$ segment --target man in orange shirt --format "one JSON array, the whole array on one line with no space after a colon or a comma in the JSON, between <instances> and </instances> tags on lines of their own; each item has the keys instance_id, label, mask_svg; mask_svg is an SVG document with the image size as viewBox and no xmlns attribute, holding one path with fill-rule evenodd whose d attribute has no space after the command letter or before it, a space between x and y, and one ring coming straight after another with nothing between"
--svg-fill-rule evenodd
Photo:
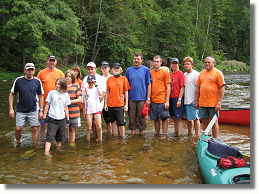
<instances>
[{"instance_id":1,"label":"man in orange shirt","mask_svg":"<svg viewBox=\"0 0 259 194\"><path fill-rule=\"evenodd\" d=\"M48 56L47 63L47 68L46 68L42 70L38 73L37 78L39 78L41 80L44 91L44 105L46 105L46 99L48 95L49 92L56 89L56 81L58 78L65 77L63 72L60 70L56 68L57 60L55 55L52 54ZM41 123L41 126L39 136L39 141L42 143L46 133L46 125L42 125Z\"/></svg>"},{"instance_id":2,"label":"man in orange shirt","mask_svg":"<svg viewBox=\"0 0 259 194\"><path fill-rule=\"evenodd\" d=\"M214 58L210 56L205 58L205 67L206 69L201 72L196 83L197 85L195 92L195 108L198 109L199 107L199 117L202 118L203 128L203 130L205 130L209 123L212 117L219 112L221 108L221 104L224 96L225 88L225 83L223 73L219 70L215 68L214 67L214 66L216 62ZM217 120L214 125L212 130L212 134L214 138L217 138L219 134L219 129L218 120Z\"/></svg>"},{"instance_id":3,"label":"man in orange shirt","mask_svg":"<svg viewBox=\"0 0 259 194\"><path fill-rule=\"evenodd\" d=\"M162 58L158 55L153 58L154 69L150 71L153 82L151 84L151 103L150 116L150 120L154 120L156 135L159 135L160 131L160 124L162 119L162 124L163 138L165 138L167 134L168 124L168 120L167 120L169 112L168 111L167 116L165 119L162 115L163 110L169 108L170 85L171 80L170 77L169 72L161 68L162 60Z\"/></svg>"}]
</instances>

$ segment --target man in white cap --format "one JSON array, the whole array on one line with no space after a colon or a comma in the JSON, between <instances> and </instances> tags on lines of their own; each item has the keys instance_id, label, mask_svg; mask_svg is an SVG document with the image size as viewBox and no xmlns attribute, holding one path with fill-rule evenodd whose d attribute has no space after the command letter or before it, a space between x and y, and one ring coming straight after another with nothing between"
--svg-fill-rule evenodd
<instances>
[{"instance_id":1,"label":"man in white cap","mask_svg":"<svg viewBox=\"0 0 259 194\"><path fill-rule=\"evenodd\" d=\"M99 103L97 109L100 113L101 115L104 105L104 98L106 94L106 81L104 77L96 73L97 68L95 63L93 62L89 62L87 65L87 71L88 75L94 75L96 79L95 86L96 87L101 91L102 95L100 98L100 102L102 103ZM86 115L87 113L85 104L86 104L87 97L86 89L88 86L87 77L89 76L86 76L83 80L81 88L83 95L82 101L83 107L83 115L86 120ZM95 130L94 121L93 123L93 131L96 135Z\"/></svg>"},{"instance_id":2,"label":"man in white cap","mask_svg":"<svg viewBox=\"0 0 259 194\"><path fill-rule=\"evenodd\" d=\"M21 131L26 122L27 118L32 129L33 135L33 143L35 147L37 147L38 141L38 133L39 119L41 119L43 115L43 95L44 93L41 81L38 78L34 77L35 71L35 67L33 63L27 63L24 68L25 75L20 77L16 78L11 89L9 96L9 116L14 119L15 113L13 107L14 95L19 94L18 97L19 99L16 108L16 125L15 134L16 142L13 146L18 146L21 142L20 143L21 135ZM39 97L39 106L38 103L38 99Z\"/></svg>"}]
</instances>

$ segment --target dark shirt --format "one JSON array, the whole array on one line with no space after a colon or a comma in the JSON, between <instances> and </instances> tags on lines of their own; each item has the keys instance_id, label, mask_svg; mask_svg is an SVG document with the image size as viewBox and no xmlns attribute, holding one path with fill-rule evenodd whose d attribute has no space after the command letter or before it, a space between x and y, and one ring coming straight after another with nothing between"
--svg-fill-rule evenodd
<instances>
[{"instance_id":1,"label":"dark shirt","mask_svg":"<svg viewBox=\"0 0 259 194\"><path fill-rule=\"evenodd\" d=\"M28 80L23 76L17 78L16 79L13 84L11 91L15 96L18 92L18 100L16 108L16 112L21 112L26 113L33 112L37 110L37 95L40 95L44 93L43 90L41 81L38 78L34 77L33 79L29 80Z\"/></svg>"}]
</instances>

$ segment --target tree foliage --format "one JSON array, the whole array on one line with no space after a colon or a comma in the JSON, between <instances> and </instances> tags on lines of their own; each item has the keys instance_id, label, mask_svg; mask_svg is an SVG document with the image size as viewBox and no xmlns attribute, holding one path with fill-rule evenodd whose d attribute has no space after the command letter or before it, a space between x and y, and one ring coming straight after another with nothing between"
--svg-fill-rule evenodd
<instances>
[{"instance_id":1,"label":"tree foliage","mask_svg":"<svg viewBox=\"0 0 259 194\"><path fill-rule=\"evenodd\" d=\"M123 0L39 0L1 0L0 5L0 67L15 71L21 70L25 62L33 62L38 65L42 64L46 59L47 55L52 53L56 54L63 65L70 65L74 63L81 65L93 60L98 64L104 59L111 63L120 62L124 68L132 65L132 59L134 52L138 51L142 52L147 60L158 54L169 61L171 57L177 57L181 60L186 56L192 56L198 65L204 57L211 55L215 57L217 61L230 60L242 61L249 64L250 58L250 20L250 2L246 0L135 0L128 1Z\"/></svg>"}]
</instances>

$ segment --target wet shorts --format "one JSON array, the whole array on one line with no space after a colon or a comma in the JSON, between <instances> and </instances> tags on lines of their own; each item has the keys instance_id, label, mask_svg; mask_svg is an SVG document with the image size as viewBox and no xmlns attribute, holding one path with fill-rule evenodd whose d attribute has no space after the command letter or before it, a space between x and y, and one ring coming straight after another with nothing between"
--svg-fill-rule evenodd
<instances>
[{"instance_id":1,"label":"wet shorts","mask_svg":"<svg viewBox=\"0 0 259 194\"><path fill-rule=\"evenodd\" d=\"M187 118L190 122L190 120L194 120L198 119L199 121L199 110L195 109L194 104L189 104L191 105L185 105L186 112L187 116Z\"/></svg>"},{"instance_id":2,"label":"wet shorts","mask_svg":"<svg viewBox=\"0 0 259 194\"><path fill-rule=\"evenodd\" d=\"M112 120L110 119L112 119L110 114L110 110L109 108L107 112L104 108L102 111L102 112L104 120L106 123L112 122Z\"/></svg>"},{"instance_id":3,"label":"wet shorts","mask_svg":"<svg viewBox=\"0 0 259 194\"><path fill-rule=\"evenodd\" d=\"M150 120L157 120L161 118L161 113L164 107L164 103L155 103L151 102L150 109Z\"/></svg>"},{"instance_id":4,"label":"wet shorts","mask_svg":"<svg viewBox=\"0 0 259 194\"><path fill-rule=\"evenodd\" d=\"M38 111L34 111L34 112L25 113L19 112L16 113L16 127L19 127L26 126L26 121L28 120L30 124L30 126L39 126L40 124L38 118L39 113Z\"/></svg>"},{"instance_id":5,"label":"wet shorts","mask_svg":"<svg viewBox=\"0 0 259 194\"><path fill-rule=\"evenodd\" d=\"M215 112L215 107L199 107L199 117L202 118L211 118L215 115L216 111ZM219 117L219 114L218 115Z\"/></svg>"},{"instance_id":6,"label":"wet shorts","mask_svg":"<svg viewBox=\"0 0 259 194\"><path fill-rule=\"evenodd\" d=\"M169 100L169 112L171 117L174 116L172 117L179 118L183 118L185 115L184 100L183 98L181 101L181 106L182 107L178 108L177 107L178 96L177 98L173 98Z\"/></svg>"},{"instance_id":7,"label":"wet shorts","mask_svg":"<svg viewBox=\"0 0 259 194\"><path fill-rule=\"evenodd\" d=\"M124 107L108 107L109 110L110 108L111 122L117 121L117 125L120 126L125 126L126 124L125 116Z\"/></svg>"},{"instance_id":8,"label":"wet shorts","mask_svg":"<svg viewBox=\"0 0 259 194\"><path fill-rule=\"evenodd\" d=\"M47 127L46 142L54 143L55 141L58 142L63 142L65 139L65 132L66 120L64 119L60 120L56 120L52 118L49 117L45 120L47 120Z\"/></svg>"},{"instance_id":9,"label":"wet shorts","mask_svg":"<svg viewBox=\"0 0 259 194\"><path fill-rule=\"evenodd\" d=\"M69 119L70 125L72 127L78 127L79 123L79 119L80 117L76 118ZM81 122L81 119L80 120Z\"/></svg>"}]
</instances>

